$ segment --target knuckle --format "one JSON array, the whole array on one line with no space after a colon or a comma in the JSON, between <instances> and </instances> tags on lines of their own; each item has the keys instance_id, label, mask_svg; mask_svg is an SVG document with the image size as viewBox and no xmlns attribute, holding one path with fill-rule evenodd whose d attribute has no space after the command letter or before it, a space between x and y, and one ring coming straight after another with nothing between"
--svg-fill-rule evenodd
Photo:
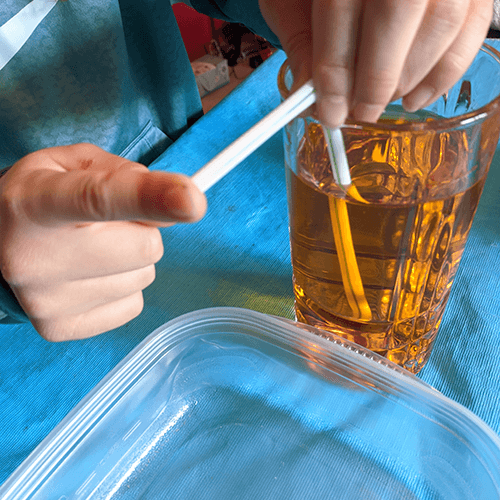
<instances>
[{"instance_id":1,"label":"knuckle","mask_svg":"<svg viewBox=\"0 0 500 500\"><path fill-rule=\"evenodd\" d=\"M470 60L465 55L457 51L450 51L443 59L442 64L440 69L444 79L446 80L441 87L447 87L452 84L460 77L470 64Z\"/></svg>"},{"instance_id":2,"label":"knuckle","mask_svg":"<svg viewBox=\"0 0 500 500\"><path fill-rule=\"evenodd\" d=\"M37 327L37 321L31 321L35 329L42 338L48 342L54 343L59 342L66 340L66 336L65 335L50 327L40 323Z\"/></svg>"},{"instance_id":3,"label":"knuckle","mask_svg":"<svg viewBox=\"0 0 500 500\"><path fill-rule=\"evenodd\" d=\"M102 152L102 149L92 143L85 142L81 142L69 147L74 147L78 155L83 158L91 159L98 153Z\"/></svg>"},{"instance_id":4,"label":"knuckle","mask_svg":"<svg viewBox=\"0 0 500 500\"><path fill-rule=\"evenodd\" d=\"M17 265L9 259L4 257L3 259L2 257L1 272L4 280L11 286L15 286L20 284L23 280L22 272L20 273L17 269Z\"/></svg>"},{"instance_id":5,"label":"knuckle","mask_svg":"<svg viewBox=\"0 0 500 500\"><path fill-rule=\"evenodd\" d=\"M30 293L25 291L19 296L19 301L23 309L29 317L38 320L47 320L57 316L58 311L54 309L54 307L50 300L42 293Z\"/></svg>"},{"instance_id":6,"label":"knuckle","mask_svg":"<svg viewBox=\"0 0 500 500\"><path fill-rule=\"evenodd\" d=\"M420 9L423 5L424 7L429 4L429 0L405 0L405 7L408 9L415 8ZM389 0L391 6L399 6L401 2L399 1L401 0Z\"/></svg>"},{"instance_id":7,"label":"knuckle","mask_svg":"<svg viewBox=\"0 0 500 500\"><path fill-rule=\"evenodd\" d=\"M106 186L104 182L101 182L93 176L86 176L82 178L80 187L75 194L75 204L77 205L79 212L88 216L91 220L102 221L108 219L111 211L110 198L106 190Z\"/></svg>"},{"instance_id":8,"label":"knuckle","mask_svg":"<svg viewBox=\"0 0 500 500\"><path fill-rule=\"evenodd\" d=\"M125 315L122 308L117 308L115 313L115 307L110 303L105 319L97 319L86 313L83 313L76 316L66 317L58 317L42 318L30 317L32 325L42 338L49 342L57 342L74 340L92 337L121 326L141 314L144 307L144 300L142 292L138 292L124 299L126 303Z\"/></svg>"},{"instance_id":9,"label":"knuckle","mask_svg":"<svg viewBox=\"0 0 500 500\"><path fill-rule=\"evenodd\" d=\"M389 69L385 70L373 71L367 69L361 79L357 82L355 96L355 101L362 102L367 104L384 105L388 103L396 90L399 82L399 75Z\"/></svg>"},{"instance_id":10,"label":"knuckle","mask_svg":"<svg viewBox=\"0 0 500 500\"><path fill-rule=\"evenodd\" d=\"M55 343L70 340L77 337L72 336L72 331L67 329L67 325L63 324L66 322L34 318L31 318L31 323L39 335L48 342Z\"/></svg>"},{"instance_id":11,"label":"knuckle","mask_svg":"<svg viewBox=\"0 0 500 500\"><path fill-rule=\"evenodd\" d=\"M399 79L399 74L391 69L380 69L377 71L372 71L367 74L370 82L369 89L376 89L380 88L383 92L385 88L386 89L393 89L397 86Z\"/></svg>"},{"instance_id":12,"label":"knuckle","mask_svg":"<svg viewBox=\"0 0 500 500\"><path fill-rule=\"evenodd\" d=\"M22 212L22 208L24 200L22 183L8 182L4 184L0 197L0 211L2 218L2 223L3 225L11 223L15 217L18 217Z\"/></svg>"},{"instance_id":13,"label":"knuckle","mask_svg":"<svg viewBox=\"0 0 500 500\"><path fill-rule=\"evenodd\" d=\"M439 22L439 27L446 29L447 28L453 28L460 27L463 23L467 15L467 4L469 4L469 0L446 0L447 1L439 0L441 1L434 2L432 8L432 14Z\"/></svg>"},{"instance_id":14,"label":"knuckle","mask_svg":"<svg viewBox=\"0 0 500 500\"><path fill-rule=\"evenodd\" d=\"M350 64L346 59L346 61L342 61L338 64L322 64L318 65L314 72L314 79L318 90L323 96L328 95L337 95L346 96L350 95L352 75Z\"/></svg>"},{"instance_id":15,"label":"knuckle","mask_svg":"<svg viewBox=\"0 0 500 500\"><path fill-rule=\"evenodd\" d=\"M464 19L459 13L443 13L443 15L438 17L438 25L435 29L433 36L435 39L439 39L441 37L448 37L455 35L460 29L463 23Z\"/></svg>"},{"instance_id":16,"label":"knuckle","mask_svg":"<svg viewBox=\"0 0 500 500\"><path fill-rule=\"evenodd\" d=\"M144 297L142 291L137 292L132 294L122 300L122 306L126 306L126 312L122 312L115 318L113 328L121 326L135 318L141 314L144 308Z\"/></svg>"},{"instance_id":17,"label":"knuckle","mask_svg":"<svg viewBox=\"0 0 500 500\"><path fill-rule=\"evenodd\" d=\"M154 281L156 277L156 270L154 265L151 265L144 268L142 275L141 286L140 288L141 290L151 285Z\"/></svg>"},{"instance_id":18,"label":"knuckle","mask_svg":"<svg viewBox=\"0 0 500 500\"><path fill-rule=\"evenodd\" d=\"M143 238L143 242L141 250L141 256L143 261L147 264L155 264L162 258L164 250L162 237L160 231L156 228L147 228L148 230L145 237Z\"/></svg>"},{"instance_id":19,"label":"knuckle","mask_svg":"<svg viewBox=\"0 0 500 500\"><path fill-rule=\"evenodd\" d=\"M315 71L315 76L317 76L326 79L331 78L331 75L334 75L338 73L345 74L353 69L353 62L347 53L341 53L335 55L335 59L330 61L319 62Z\"/></svg>"},{"instance_id":20,"label":"knuckle","mask_svg":"<svg viewBox=\"0 0 500 500\"><path fill-rule=\"evenodd\" d=\"M492 21L493 15L492 13L479 13L478 18L479 16L479 23L481 27L485 30L487 30L490 25Z\"/></svg>"},{"instance_id":21,"label":"knuckle","mask_svg":"<svg viewBox=\"0 0 500 500\"><path fill-rule=\"evenodd\" d=\"M20 287L33 282L36 278L30 259L25 258L23 251L19 251L16 245L12 245L9 249L7 242L4 242L0 266L2 275L5 281L12 287Z\"/></svg>"},{"instance_id":22,"label":"knuckle","mask_svg":"<svg viewBox=\"0 0 500 500\"><path fill-rule=\"evenodd\" d=\"M144 298L142 292L137 292L139 293L134 294L132 302L130 306L129 312L130 314L130 319L132 319L140 315L142 312L144 308Z\"/></svg>"},{"instance_id":23,"label":"knuckle","mask_svg":"<svg viewBox=\"0 0 500 500\"><path fill-rule=\"evenodd\" d=\"M429 3L429 0L379 0L378 4L381 12L389 12L396 11L400 9L404 8L406 12L410 13L421 10L423 8Z\"/></svg>"},{"instance_id":24,"label":"knuckle","mask_svg":"<svg viewBox=\"0 0 500 500\"><path fill-rule=\"evenodd\" d=\"M489 27L493 17L494 13L494 8L493 4L490 0L476 1L472 0L473 13L477 18L480 24L484 26Z\"/></svg>"}]
</instances>

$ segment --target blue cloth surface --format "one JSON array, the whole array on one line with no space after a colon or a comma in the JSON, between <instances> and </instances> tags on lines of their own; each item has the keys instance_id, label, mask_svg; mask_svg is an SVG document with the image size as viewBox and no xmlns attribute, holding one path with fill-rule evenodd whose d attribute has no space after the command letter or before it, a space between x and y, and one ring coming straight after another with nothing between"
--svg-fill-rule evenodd
<instances>
[{"instance_id":1,"label":"blue cloth surface","mask_svg":"<svg viewBox=\"0 0 500 500\"><path fill-rule=\"evenodd\" d=\"M293 318L292 274L290 260L282 138L279 132L208 192L209 209L205 219L194 225L180 225L163 230L165 253L158 265L156 281L145 292L145 308L142 315L121 328L91 339L54 344L43 341L30 325L0 325L1 352L0 375L0 483L4 481L54 427L125 355L158 326L186 312L213 306L238 306L289 318ZM495 156L451 297L431 359L419 376L444 394L467 407L490 425L496 433L500 430L500 151ZM244 131L279 103L276 81L277 72L284 59L283 52L278 52L256 71L228 97L199 121L165 152L151 168L193 173Z\"/></svg>"},{"instance_id":2,"label":"blue cloth surface","mask_svg":"<svg viewBox=\"0 0 500 500\"><path fill-rule=\"evenodd\" d=\"M111 153L148 165L204 114L196 82L171 3L154 0L107 0L105 8L101 0L51 1L2 0L0 14L0 168L11 166L27 154L50 147L89 142ZM241 22L254 29L276 46L278 42L261 15L257 0L193 0L193 5L198 11L219 19ZM0 277L0 323L14 323L28 320L6 283ZM23 43L19 43L18 30L11 23L23 23L30 18L34 30ZM46 16L38 17L48 4L52 4Z\"/></svg>"}]
</instances>

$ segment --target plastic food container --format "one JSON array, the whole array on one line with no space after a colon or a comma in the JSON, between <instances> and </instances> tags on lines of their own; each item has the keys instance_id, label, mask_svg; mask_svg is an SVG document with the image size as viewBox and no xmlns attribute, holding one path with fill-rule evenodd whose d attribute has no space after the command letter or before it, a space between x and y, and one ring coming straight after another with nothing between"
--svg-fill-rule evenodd
<instances>
[{"instance_id":1,"label":"plastic food container","mask_svg":"<svg viewBox=\"0 0 500 500\"><path fill-rule=\"evenodd\" d=\"M500 499L500 439L487 425L470 412L390 362L341 339L336 342L322 338L319 330L244 309L217 308L197 311L175 319L152 333L81 401L0 488L0 498L5 499L287 499L405 499L490 499Z\"/></svg>"}]
</instances>

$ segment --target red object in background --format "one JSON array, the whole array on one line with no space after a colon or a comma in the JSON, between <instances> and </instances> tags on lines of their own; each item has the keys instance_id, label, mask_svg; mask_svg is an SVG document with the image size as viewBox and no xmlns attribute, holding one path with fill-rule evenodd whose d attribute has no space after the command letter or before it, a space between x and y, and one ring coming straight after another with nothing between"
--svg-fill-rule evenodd
<instances>
[{"instance_id":1,"label":"red object in background","mask_svg":"<svg viewBox=\"0 0 500 500\"><path fill-rule=\"evenodd\" d=\"M212 38L212 22L216 30L225 22L221 20L213 20L209 17L196 11L193 8L181 3L173 5L174 12L190 61L193 61L207 54L205 46L209 44Z\"/></svg>"}]
</instances>

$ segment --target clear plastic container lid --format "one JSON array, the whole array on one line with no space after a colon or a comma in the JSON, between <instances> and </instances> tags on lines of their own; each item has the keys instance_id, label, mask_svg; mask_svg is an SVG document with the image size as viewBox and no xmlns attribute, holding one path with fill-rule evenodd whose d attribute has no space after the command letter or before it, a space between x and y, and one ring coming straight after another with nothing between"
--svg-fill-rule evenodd
<instances>
[{"instance_id":1,"label":"clear plastic container lid","mask_svg":"<svg viewBox=\"0 0 500 500\"><path fill-rule=\"evenodd\" d=\"M217 308L193 312L173 320L151 334L88 394L0 487L1 499L230 499L458 499L500 499L500 439L482 420L418 379L383 358L343 340L336 342L322 338L319 330L245 309Z\"/></svg>"}]
</instances>

